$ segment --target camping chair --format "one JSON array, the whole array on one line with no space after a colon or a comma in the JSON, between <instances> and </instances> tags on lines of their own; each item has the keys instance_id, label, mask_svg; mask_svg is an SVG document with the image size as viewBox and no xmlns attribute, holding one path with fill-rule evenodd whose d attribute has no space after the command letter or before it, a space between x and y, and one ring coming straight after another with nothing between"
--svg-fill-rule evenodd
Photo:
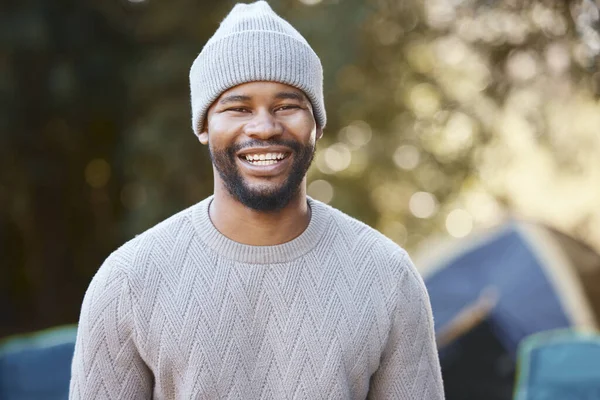
<instances>
[{"instance_id":1,"label":"camping chair","mask_svg":"<svg viewBox=\"0 0 600 400\"><path fill-rule=\"evenodd\" d=\"M518 368L514 400L577 400L600 399L600 335L569 330L555 330L532 335L523 340L519 348L517 370Z\"/></svg>"},{"instance_id":2,"label":"camping chair","mask_svg":"<svg viewBox=\"0 0 600 400\"><path fill-rule=\"evenodd\" d=\"M55 328L30 335L17 336L0 342L0 400L62 400L68 398L71 362L73 355L76 333L76 327L72 326Z\"/></svg>"}]
</instances>

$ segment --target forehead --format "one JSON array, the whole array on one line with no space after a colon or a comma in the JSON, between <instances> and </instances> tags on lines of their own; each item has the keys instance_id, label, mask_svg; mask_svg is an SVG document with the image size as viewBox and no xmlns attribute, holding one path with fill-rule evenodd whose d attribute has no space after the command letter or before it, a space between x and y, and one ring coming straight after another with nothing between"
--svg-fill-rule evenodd
<instances>
[{"instance_id":1,"label":"forehead","mask_svg":"<svg viewBox=\"0 0 600 400\"><path fill-rule=\"evenodd\" d=\"M299 99L308 101L307 97L301 90L289 85L276 82L258 81L256 82L251 82L242 84L229 89L222 93L219 97L218 101L231 96L240 96L247 97L251 99L258 98L274 98L281 97L282 94L293 94L297 95Z\"/></svg>"}]
</instances>

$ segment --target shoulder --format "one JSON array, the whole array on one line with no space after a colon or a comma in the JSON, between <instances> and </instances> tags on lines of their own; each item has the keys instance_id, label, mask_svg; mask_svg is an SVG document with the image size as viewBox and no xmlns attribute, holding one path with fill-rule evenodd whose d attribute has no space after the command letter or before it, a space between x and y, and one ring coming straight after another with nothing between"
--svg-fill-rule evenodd
<instances>
[{"instance_id":1,"label":"shoulder","mask_svg":"<svg viewBox=\"0 0 600 400\"><path fill-rule=\"evenodd\" d=\"M355 264L355 268L370 272L379 283L382 290L387 296L389 309L399 308L403 313L411 313L417 310L422 310L430 303L423 279L406 250L375 229L336 209L329 207L333 219L338 230L347 244L347 250Z\"/></svg>"},{"instance_id":2,"label":"shoulder","mask_svg":"<svg viewBox=\"0 0 600 400\"><path fill-rule=\"evenodd\" d=\"M406 250L373 228L338 210L319 202L319 207L323 207L329 215L332 220L323 244L329 254L335 253L338 258L347 261L344 266L346 272L360 279L361 283L370 285L375 291L372 296L383 296L387 310L391 313L400 306L401 312L411 312L419 304L426 302L428 298L422 278Z\"/></svg>"},{"instance_id":3,"label":"shoulder","mask_svg":"<svg viewBox=\"0 0 600 400\"><path fill-rule=\"evenodd\" d=\"M192 211L201 203L198 203L175 214L143 232L137 235L110 254L101 268L106 266L119 269L128 275L138 273L148 265L148 262L162 255L169 254L174 247L179 245L184 247L190 243L194 238L196 234L192 220Z\"/></svg>"},{"instance_id":4,"label":"shoulder","mask_svg":"<svg viewBox=\"0 0 600 400\"><path fill-rule=\"evenodd\" d=\"M375 229L340 210L312 199L310 200L331 217L334 233L343 237L349 248L358 250L366 248L370 248L383 254L387 255L389 262L402 262L408 256L405 250L397 244Z\"/></svg>"}]
</instances>

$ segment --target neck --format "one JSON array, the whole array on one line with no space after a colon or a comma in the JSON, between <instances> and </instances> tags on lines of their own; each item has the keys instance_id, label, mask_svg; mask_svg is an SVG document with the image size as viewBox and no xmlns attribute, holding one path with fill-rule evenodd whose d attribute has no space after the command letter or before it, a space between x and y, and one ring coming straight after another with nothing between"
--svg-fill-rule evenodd
<instances>
[{"instance_id":1,"label":"neck","mask_svg":"<svg viewBox=\"0 0 600 400\"><path fill-rule=\"evenodd\" d=\"M216 185L213 199L209 211L210 219L217 230L230 239L243 244L258 246L275 245L285 243L299 236L306 228L310 221L310 212L306 197L306 185L303 181L297 195L281 210L270 212L258 211L248 208L232 197L226 189Z\"/></svg>"}]
</instances>

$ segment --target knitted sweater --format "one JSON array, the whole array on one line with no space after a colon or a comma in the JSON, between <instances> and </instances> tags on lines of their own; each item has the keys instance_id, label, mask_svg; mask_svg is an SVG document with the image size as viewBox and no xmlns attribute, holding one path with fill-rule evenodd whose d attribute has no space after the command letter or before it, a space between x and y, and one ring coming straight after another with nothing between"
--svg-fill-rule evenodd
<instances>
[{"instance_id":1,"label":"knitted sweater","mask_svg":"<svg viewBox=\"0 0 600 400\"><path fill-rule=\"evenodd\" d=\"M168 219L130 241L109 256L92 280L83 301L72 368L70 399L379 399L432 400L444 399L429 299L422 281L404 250L371 228L324 204L309 198L312 215L308 228L291 242L272 246L251 246L232 241L220 233L211 223L208 212L209 198Z\"/></svg>"}]
</instances>

